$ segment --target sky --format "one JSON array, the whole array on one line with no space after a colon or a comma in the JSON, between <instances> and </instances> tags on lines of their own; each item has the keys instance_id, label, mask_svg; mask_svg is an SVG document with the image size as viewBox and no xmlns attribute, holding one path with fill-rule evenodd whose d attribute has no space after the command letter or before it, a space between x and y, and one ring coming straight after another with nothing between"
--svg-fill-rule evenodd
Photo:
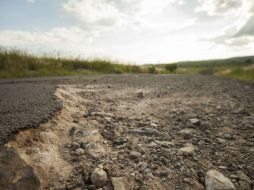
<instances>
[{"instance_id":1,"label":"sky","mask_svg":"<svg viewBox=\"0 0 254 190\"><path fill-rule=\"evenodd\" d=\"M254 55L254 0L0 0L0 47L20 49L38 55L59 55L68 57L89 58L107 58L115 60L130 62L138 64L151 63L164 63L188 60L195 60L224 58L249 55Z\"/></svg>"}]
</instances>

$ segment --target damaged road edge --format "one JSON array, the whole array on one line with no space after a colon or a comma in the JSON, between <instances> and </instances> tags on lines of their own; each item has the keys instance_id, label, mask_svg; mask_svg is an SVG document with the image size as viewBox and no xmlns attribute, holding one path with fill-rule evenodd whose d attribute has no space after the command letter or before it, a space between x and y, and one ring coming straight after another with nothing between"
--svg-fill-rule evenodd
<instances>
[{"instance_id":1,"label":"damaged road edge","mask_svg":"<svg viewBox=\"0 0 254 190\"><path fill-rule=\"evenodd\" d=\"M34 170L34 168L30 165L22 158L17 150L9 145L8 142L6 144L0 146L0 188L7 190L37 190L41 189L41 183L40 178ZM63 107L63 103L55 94L52 95L56 105L53 110L47 110L51 112L46 114L47 118L42 116L36 123L31 123L27 126L18 130L12 132L10 137L9 142L15 141L16 137L21 133L27 133L25 131L36 130L45 123L47 123L55 117L58 116L57 115ZM57 88L56 86L55 92Z\"/></svg>"}]
</instances>

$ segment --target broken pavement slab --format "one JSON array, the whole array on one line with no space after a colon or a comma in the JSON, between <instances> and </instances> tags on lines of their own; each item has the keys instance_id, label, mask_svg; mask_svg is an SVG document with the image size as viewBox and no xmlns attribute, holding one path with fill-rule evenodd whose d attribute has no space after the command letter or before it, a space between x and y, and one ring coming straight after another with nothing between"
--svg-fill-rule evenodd
<instances>
[{"instance_id":1,"label":"broken pavement slab","mask_svg":"<svg viewBox=\"0 0 254 190\"><path fill-rule=\"evenodd\" d=\"M38 176L34 173L33 168L24 162L19 156L15 150L11 149L5 149L0 152L0 189L9 190L39 190L40 188L40 181Z\"/></svg>"}]
</instances>

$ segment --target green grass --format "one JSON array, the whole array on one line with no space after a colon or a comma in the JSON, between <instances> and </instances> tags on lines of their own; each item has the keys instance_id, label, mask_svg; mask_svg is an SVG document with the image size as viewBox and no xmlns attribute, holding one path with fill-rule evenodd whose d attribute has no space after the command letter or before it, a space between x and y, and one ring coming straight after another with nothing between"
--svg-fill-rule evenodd
<instances>
[{"instance_id":1,"label":"green grass","mask_svg":"<svg viewBox=\"0 0 254 190\"><path fill-rule=\"evenodd\" d=\"M19 51L7 51L0 48L0 78L27 77L59 76L68 76L94 74L106 74L139 73L162 74L169 74L173 73L178 74L191 74L214 75L222 76L240 80L254 80L254 56L242 57L218 60L195 61L185 62L181 62L170 64L161 64L157 65L153 64L138 66L137 65L125 64L118 62L105 59L99 59L87 60L77 59L55 58L45 56L43 57L38 57Z\"/></svg>"},{"instance_id":2,"label":"green grass","mask_svg":"<svg viewBox=\"0 0 254 190\"><path fill-rule=\"evenodd\" d=\"M254 80L254 56L250 56L246 57L241 57L226 59L216 60L194 61L173 63L171 67L170 64L164 64L156 65L156 70L160 69L162 71L170 73L183 74L194 74L209 75L213 75L227 77L239 80L250 80L248 81ZM174 70L172 72L172 69L176 69Z\"/></svg>"},{"instance_id":3,"label":"green grass","mask_svg":"<svg viewBox=\"0 0 254 190\"><path fill-rule=\"evenodd\" d=\"M231 66L225 67L227 66L221 67L193 67L183 68L179 67L176 72L178 74L193 74L208 75L212 75L225 77L234 79L241 80L254 81L254 69L253 67L249 67L243 66L242 67L238 65L233 67Z\"/></svg>"},{"instance_id":4,"label":"green grass","mask_svg":"<svg viewBox=\"0 0 254 190\"><path fill-rule=\"evenodd\" d=\"M230 72L226 74L221 75L227 77L228 77L240 80L245 80L249 81L254 80L254 69L250 69L238 68L239 69L234 69Z\"/></svg>"},{"instance_id":5,"label":"green grass","mask_svg":"<svg viewBox=\"0 0 254 190\"><path fill-rule=\"evenodd\" d=\"M136 65L124 64L110 60L102 59L87 60L75 59L56 58L48 57L38 57L19 51L10 51L0 50L0 78L23 77L28 77L51 76L71 76L75 75L98 74L107 74L114 73L118 74L127 73L146 73L147 71Z\"/></svg>"}]
</instances>

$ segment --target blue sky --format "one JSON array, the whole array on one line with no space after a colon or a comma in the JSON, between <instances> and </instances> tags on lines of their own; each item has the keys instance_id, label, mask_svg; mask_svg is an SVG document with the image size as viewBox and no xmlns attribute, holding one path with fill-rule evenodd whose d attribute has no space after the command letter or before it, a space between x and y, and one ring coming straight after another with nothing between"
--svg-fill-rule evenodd
<instances>
[{"instance_id":1,"label":"blue sky","mask_svg":"<svg viewBox=\"0 0 254 190\"><path fill-rule=\"evenodd\" d=\"M93 57L103 57L137 63L150 63L171 62L185 60L190 60L222 58L254 54L254 0L248 0L137 0L0 0L0 46L6 48L14 48L21 49L36 54L46 54L88 58Z\"/></svg>"},{"instance_id":2,"label":"blue sky","mask_svg":"<svg viewBox=\"0 0 254 190\"><path fill-rule=\"evenodd\" d=\"M74 20L70 17L66 16L61 8L62 0L37 0L36 2L23 0L0 0L0 29L3 30L36 30L45 31L50 29L50 28L62 26L69 26L73 24Z\"/></svg>"}]
</instances>

